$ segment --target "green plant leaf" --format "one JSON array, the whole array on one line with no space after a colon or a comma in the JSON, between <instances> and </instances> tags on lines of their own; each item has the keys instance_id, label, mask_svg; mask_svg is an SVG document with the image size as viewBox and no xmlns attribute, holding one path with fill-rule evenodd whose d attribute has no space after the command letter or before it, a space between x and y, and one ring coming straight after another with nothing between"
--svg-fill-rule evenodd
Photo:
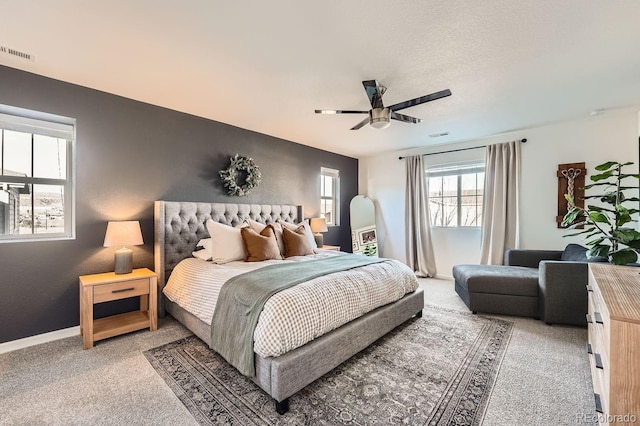
<instances>
[{"instance_id":1,"label":"green plant leaf","mask_svg":"<svg viewBox=\"0 0 640 426\"><path fill-rule=\"evenodd\" d=\"M590 212L588 215L588 219L593 222L610 224L608 217L604 214L600 212Z\"/></svg>"},{"instance_id":2,"label":"green plant leaf","mask_svg":"<svg viewBox=\"0 0 640 426\"><path fill-rule=\"evenodd\" d=\"M609 259L610 262L616 265L624 265L636 262L637 258L637 254L634 250L628 249L623 249L617 251L610 254Z\"/></svg>"},{"instance_id":3,"label":"green plant leaf","mask_svg":"<svg viewBox=\"0 0 640 426\"><path fill-rule=\"evenodd\" d=\"M603 211L614 213L615 213L615 210L593 205L588 205L587 208L587 210L592 211L602 212Z\"/></svg>"},{"instance_id":4,"label":"green plant leaf","mask_svg":"<svg viewBox=\"0 0 640 426\"><path fill-rule=\"evenodd\" d=\"M563 237L574 237L577 235L579 235L586 234L595 230L596 232L593 234L597 234L599 231L597 229L593 228L587 228L589 229L584 229L581 231L563 235ZM589 238L593 236L594 235L588 235L584 238ZM587 222L582 222L582 224L585 224ZM566 229L570 229L572 228L568 228ZM580 224L575 224L578 225ZM574 226L576 225L571 225Z\"/></svg>"},{"instance_id":5,"label":"green plant leaf","mask_svg":"<svg viewBox=\"0 0 640 426\"><path fill-rule=\"evenodd\" d=\"M613 184L609 182L599 182L590 184L584 186L583 189L591 189L592 187L601 186L613 186Z\"/></svg>"},{"instance_id":6,"label":"green plant leaf","mask_svg":"<svg viewBox=\"0 0 640 426\"><path fill-rule=\"evenodd\" d=\"M640 198L636 197L631 197L633 198L625 198L624 202L632 202L630 201L636 202L640 201Z\"/></svg>"},{"instance_id":7,"label":"green plant leaf","mask_svg":"<svg viewBox=\"0 0 640 426\"><path fill-rule=\"evenodd\" d=\"M605 172L600 174L594 175L593 174L590 178L591 181L596 182L606 179L607 179L613 176L615 172L615 170L609 170Z\"/></svg>"},{"instance_id":8,"label":"green plant leaf","mask_svg":"<svg viewBox=\"0 0 640 426\"><path fill-rule=\"evenodd\" d=\"M563 235L563 237L570 237L585 234L593 231L596 228L590 227L592 228L585 229L578 232ZM587 235L586 238L588 238L592 236L593 235ZM599 231L595 232L598 233Z\"/></svg>"},{"instance_id":9,"label":"green plant leaf","mask_svg":"<svg viewBox=\"0 0 640 426\"><path fill-rule=\"evenodd\" d=\"M630 215L626 214L620 214L616 219L616 226L618 226L619 227L624 225L625 224L633 221Z\"/></svg>"},{"instance_id":10,"label":"green plant leaf","mask_svg":"<svg viewBox=\"0 0 640 426\"><path fill-rule=\"evenodd\" d=\"M600 200L601 202L610 204L612 205L616 205L619 200L618 201L617 194L614 192L610 193L608 193L601 197Z\"/></svg>"},{"instance_id":11,"label":"green plant leaf","mask_svg":"<svg viewBox=\"0 0 640 426\"><path fill-rule=\"evenodd\" d=\"M585 236L586 239L590 238L596 235L601 234L601 233L597 228L593 228L594 230L589 234Z\"/></svg>"},{"instance_id":12,"label":"green plant leaf","mask_svg":"<svg viewBox=\"0 0 640 426\"><path fill-rule=\"evenodd\" d=\"M592 247L587 250L586 255L588 258L599 257L606 257L608 258L611 247L607 245L597 245Z\"/></svg>"},{"instance_id":13,"label":"green plant leaf","mask_svg":"<svg viewBox=\"0 0 640 426\"><path fill-rule=\"evenodd\" d=\"M591 222L585 221L579 221L565 227L567 230L574 229L575 229L581 226L587 225L591 225Z\"/></svg>"},{"instance_id":14,"label":"green plant leaf","mask_svg":"<svg viewBox=\"0 0 640 426\"><path fill-rule=\"evenodd\" d=\"M584 244L589 247L601 246L605 246L609 247L608 243L604 244L594 244L591 242L585 242ZM608 240L608 238L604 238L606 239L602 242L604 242ZM587 237L586 239L588 239Z\"/></svg>"},{"instance_id":15,"label":"green plant leaf","mask_svg":"<svg viewBox=\"0 0 640 426\"><path fill-rule=\"evenodd\" d=\"M630 211L625 207L621 205L617 205L615 206L616 212L616 226L619 227L627 223L632 221L631 214L630 216Z\"/></svg>"},{"instance_id":16,"label":"green plant leaf","mask_svg":"<svg viewBox=\"0 0 640 426\"><path fill-rule=\"evenodd\" d=\"M640 250L640 240L634 240L624 244L636 250Z\"/></svg>"},{"instance_id":17,"label":"green plant leaf","mask_svg":"<svg viewBox=\"0 0 640 426\"><path fill-rule=\"evenodd\" d=\"M567 212L563 218L562 223L561 221L561 226L566 227L570 226L580 215L581 211L576 208L573 208Z\"/></svg>"},{"instance_id":18,"label":"green plant leaf","mask_svg":"<svg viewBox=\"0 0 640 426\"><path fill-rule=\"evenodd\" d=\"M624 244L629 245L629 243L636 240L640 241L640 232L630 228L619 228L611 233L615 237Z\"/></svg>"},{"instance_id":19,"label":"green plant leaf","mask_svg":"<svg viewBox=\"0 0 640 426\"><path fill-rule=\"evenodd\" d=\"M605 239L604 237L600 237L596 239L585 243L585 244L590 246L599 245L606 240Z\"/></svg>"},{"instance_id":20,"label":"green plant leaf","mask_svg":"<svg viewBox=\"0 0 640 426\"><path fill-rule=\"evenodd\" d=\"M618 162L610 161L599 165L595 167L595 170L602 171L608 170L609 169L614 166L616 166L619 164Z\"/></svg>"},{"instance_id":21,"label":"green plant leaf","mask_svg":"<svg viewBox=\"0 0 640 426\"><path fill-rule=\"evenodd\" d=\"M622 179L632 177L638 179L640 179L640 174L621 174L619 177L619 179Z\"/></svg>"}]
</instances>

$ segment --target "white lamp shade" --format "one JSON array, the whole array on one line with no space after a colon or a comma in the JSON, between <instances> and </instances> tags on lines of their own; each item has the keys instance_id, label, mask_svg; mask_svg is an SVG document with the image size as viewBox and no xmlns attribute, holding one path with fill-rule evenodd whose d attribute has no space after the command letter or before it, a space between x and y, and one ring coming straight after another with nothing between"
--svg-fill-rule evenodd
<instances>
[{"instance_id":1,"label":"white lamp shade","mask_svg":"<svg viewBox=\"0 0 640 426\"><path fill-rule=\"evenodd\" d=\"M327 232L328 230L325 218L311 218L310 223L310 227L312 231L318 233L323 232Z\"/></svg>"},{"instance_id":2,"label":"white lamp shade","mask_svg":"<svg viewBox=\"0 0 640 426\"><path fill-rule=\"evenodd\" d=\"M143 245L143 240L139 221L115 221L113 222L108 222L107 230L104 241L104 247L136 245Z\"/></svg>"}]
</instances>

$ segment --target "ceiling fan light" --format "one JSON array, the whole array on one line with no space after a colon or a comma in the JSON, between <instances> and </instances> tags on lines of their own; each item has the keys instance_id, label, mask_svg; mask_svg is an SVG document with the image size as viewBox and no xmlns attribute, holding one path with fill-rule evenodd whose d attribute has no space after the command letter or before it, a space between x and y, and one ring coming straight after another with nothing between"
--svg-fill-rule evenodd
<instances>
[{"instance_id":1,"label":"ceiling fan light","mask_svg":"<svg viewBox=\"0 0 640 426\"><path fill-rule=\"evenodd\" d=\"M370 125L375 129L383 129L389 127L390 123L389 121L377 120L379 121L371 121Z\"/></svg>"},{"instance_id":2,"label":"ceiling fan light","mask_svg":"<svg viewBox=\"0 0 640 426\"><path fill-rule=\"evenodd\" d=\"M384 129L390 125L390 112L389 108L375 108L370 111L370 124L372 128L379 129Z\"/></svg>"}]
</instances>

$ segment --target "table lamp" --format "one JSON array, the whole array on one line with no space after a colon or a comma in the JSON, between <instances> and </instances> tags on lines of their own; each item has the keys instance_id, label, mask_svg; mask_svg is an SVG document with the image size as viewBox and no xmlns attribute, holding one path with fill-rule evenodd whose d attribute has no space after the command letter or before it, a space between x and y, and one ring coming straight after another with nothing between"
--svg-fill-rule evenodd
<instances>
[{"instance_id":1,"label":"table lamp","mask_svg":"<svg viewBox=\"0 0 640 426\"><path fill-rule=\"evenodd\" d=\"M312 231L318 248L323 248L323 237L322 232L327 232L328 230L325 218L311 218L310 223L310 227Z\"/></svg>"},{"instance_id":2,"label":"table lamp","mask_svg":"<svg viewBox=\"0 0 640 426\"><path fill-rule=\"evenodd\" d=\"M115 274L127 274L132 272L133 259L132 250L126 247L128 245L143 245L143 240L139 221L110 221L108 224L104 241L104 247L122 246L123 247L115 251L115 255L114 270Z\"/></svg>"}]
</instances>

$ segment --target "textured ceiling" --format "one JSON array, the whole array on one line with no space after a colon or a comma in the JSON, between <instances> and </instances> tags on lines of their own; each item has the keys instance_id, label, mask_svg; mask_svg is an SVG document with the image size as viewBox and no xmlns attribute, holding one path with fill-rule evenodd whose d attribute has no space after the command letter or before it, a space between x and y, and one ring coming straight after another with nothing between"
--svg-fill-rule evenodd
<instances>
[{"instance_id":1,"label":"textured ceiling","mask_svg":"<svg viewBox=\"0 0 640 426\"><path fill-rule=\"evenodd\" d=\"M65 0L1 0L0 44L36 55L35 63L0 54L1 64L204 117L349 156L362 157L381 152L471 139L586 116L592 111L639 106L640 97L640 0L585 1L581 0L390 1L386 0L310 1L111 0L107 1ZM388 129L376 130L367 126L357 131L348 130L366 116L354 115L315 115L313 109L370 109L361 80L375 79L389 88L383 99L388 105L448 88L454 95L401 111L424 120L419 125L393 121ZM450 135L433 139L428 135L450 131Z\"/></svg>"}]
</instances>

